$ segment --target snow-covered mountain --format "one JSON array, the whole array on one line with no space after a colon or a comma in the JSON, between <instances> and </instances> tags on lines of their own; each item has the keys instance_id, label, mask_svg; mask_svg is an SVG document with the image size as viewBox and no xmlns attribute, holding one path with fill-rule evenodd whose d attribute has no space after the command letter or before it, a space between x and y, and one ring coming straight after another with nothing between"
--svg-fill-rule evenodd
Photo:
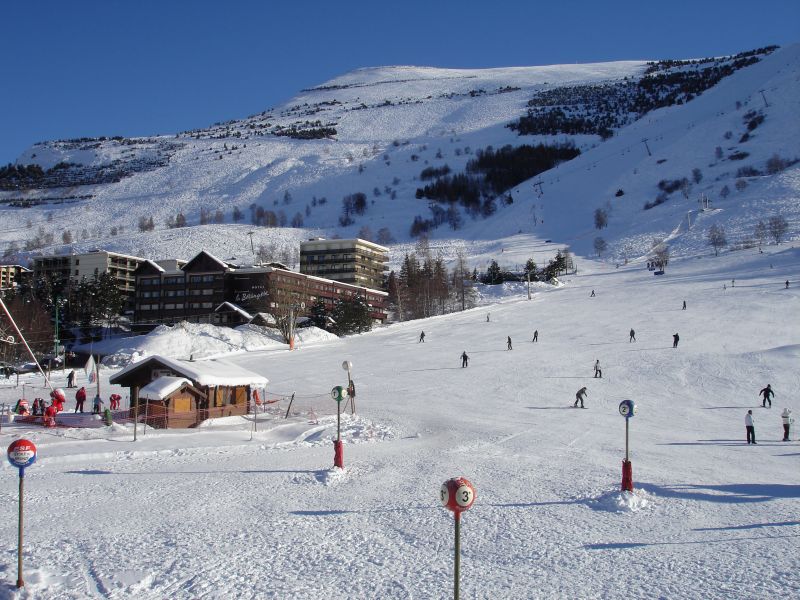
<instances>
[{"instance_id":1,"label":"snow-covered mountain","mask_svg":"<svg viewBox=\"0 0 800 600\"><path fill-rule=\"evenodd\" d=\"M713 223L726 227L729 245L747 243L757 221L779 213L788 220L790 239L800 231L800 170L790 164L800 156L800 122L796 117L800 83L800 46L713 60L648 63L644 61L471 70L401 67L359 69L301 93L285 104L254 116L200 130L147 138L107 138L43 142L21 154L16 165L40 165L42 173L15 189L0 190L1 245L7 253L23 248L50 253L101 246L153 258L172 256L187 258L203 247L225 257L248 253L253 218L287 227L256 227L255 242L280 250L296 246L298 240L317 234L351 236L368 229L396 239L402 252L414 217L430 221L432 200L417 197L423 169L448 167L451 174L462 173L480 150L507 145L573 143L582 154L508 190L513 203L498 201L495 213L485 219L459 207L460 229L454 230L445 223L428 233L444 249L468 239L482 255L524 262L525 255L499 257L500 249L526 252L546 239L570 247L579 254L591 255L595 238L602 235L609 247L605 256L616 262L646 255L654 237L667 238L674 256L706 250L705 230ZM521 118L551 118L561 114L561 126L547 133L519 136ZM350 225L340 226L343 197L365 193L368 207ZM579 119L609 123L613 136L571 127ZM607 214L608 227L595 230L594 215L599 208ZM179 214L186 217L189 228L168 228ZM140 232L140 222L152 218L155 230ZM710 198L712 210L700 211L699 198ZM705 89L686 73L714 83ZM644 78L659 85L639 85ZM233 224L234 209L242 219Z\"/></svg>"}]
</instances>

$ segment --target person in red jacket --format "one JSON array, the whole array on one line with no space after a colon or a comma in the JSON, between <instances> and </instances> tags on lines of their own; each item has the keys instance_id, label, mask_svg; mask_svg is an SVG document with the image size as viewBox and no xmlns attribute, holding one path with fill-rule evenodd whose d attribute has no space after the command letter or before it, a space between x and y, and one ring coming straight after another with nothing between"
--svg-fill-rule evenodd
<instances>
[{"instance_id":1,"label":"person in red jacket","mask_svg":"<svg viewBox=\"0 0 800 600\"><path fill-rule=\"evenodd\" d=\"M52 402L54 407L57 412L63 411L63 405L66 400L65 394L62 388L57 388L50 393L50 397L52 398Z\"/></svg>"},{"instance_id":2,"label":"person in red jacket","mask_svg":"<svg viewBox=\"0 0 800 600\"><path fill-rule=\"evenodd\" d=\"M58 412L54 401L53 403L45 409L44 418L44 423L45 427L55 427L56 423L55 418Z\"/></svg>"},{"instance_id":3,"label":"person in red jacket","mask_svg":"<svg viewBox=\"0 0 800 600\"><path fill-rule=\"evenodd\" d=\"M115 393L110 395L109 399L110 405L110 410L116 410L120 408L121 395Z\"/></svg>"},{"instance_id":4,"label":"person in red jacket","mask_svg":"<svg viewBox=\"0 0 800 600\"><path fill-rule=\"evenodd\" d=\"M76 393L75 400L76 398L76 407L74 412L77 413L77 412L84 413L83 409L86 398L86 392L85 387L81 387Z\"/></svg>"}]
</instances>

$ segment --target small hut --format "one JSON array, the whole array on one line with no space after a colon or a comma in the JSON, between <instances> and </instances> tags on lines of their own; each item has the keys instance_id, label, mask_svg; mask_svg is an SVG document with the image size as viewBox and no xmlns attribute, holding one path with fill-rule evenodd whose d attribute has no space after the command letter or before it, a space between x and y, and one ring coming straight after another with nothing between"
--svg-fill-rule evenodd
<instances>
[{"instance_id":1,"label":"small hut","mask_svg":"<svg viewBox=\"0 0 800 600\"><path fill-rule=\"evenodd\" d=\"M246 414L251 411L253 390L266 387L268 380L262 376L222 360L179 360L155 355L129 366L110 378L110 383L130 388L131 408L132 417L136 412L141 417L146 416L148 424L155 427L178 428L192 427L209 418Z\"/></svg>"}]
</instances>

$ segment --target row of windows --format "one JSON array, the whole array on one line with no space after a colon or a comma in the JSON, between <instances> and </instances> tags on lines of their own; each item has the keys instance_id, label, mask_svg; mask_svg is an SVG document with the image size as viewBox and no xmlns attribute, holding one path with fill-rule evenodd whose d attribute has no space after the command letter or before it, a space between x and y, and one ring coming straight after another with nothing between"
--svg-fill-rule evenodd
<instances>
[{"instance_id":1,"label":"row of windows","mask_svg":"<svg viewBox=\"0 0 800 600\"><path fill-rule=\"evenodd\" d=\"M157 311L161 309L166 310L181 310L187 307L190 309L210 309L213 307L213 303L209 302L192 302L187 304L183 303L166 303L162 306L158 304L137 304L137 310L142 311Z\"/></svg>"}]
</instances>

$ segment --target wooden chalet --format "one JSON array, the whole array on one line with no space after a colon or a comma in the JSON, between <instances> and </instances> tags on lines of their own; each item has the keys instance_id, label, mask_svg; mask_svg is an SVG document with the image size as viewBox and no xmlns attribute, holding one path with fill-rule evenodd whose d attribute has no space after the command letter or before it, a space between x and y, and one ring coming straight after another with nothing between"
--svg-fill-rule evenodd
<instances>
[{"instance_id":1,"label":"wooden chalet","mask_svg":"<svg viewBox=\"0 0 800 600\"><path fill-rule=\"evenodd\" d=\"M182 428L193 427L210 418L247 414L251 411L254 391L267 385L268 380L262 376L222 360L179 360L156 355L129 366L110 378L110 383L130 388L131 416L135 413L153 427L164 428Z\"/></svg>"}]
</instances>

